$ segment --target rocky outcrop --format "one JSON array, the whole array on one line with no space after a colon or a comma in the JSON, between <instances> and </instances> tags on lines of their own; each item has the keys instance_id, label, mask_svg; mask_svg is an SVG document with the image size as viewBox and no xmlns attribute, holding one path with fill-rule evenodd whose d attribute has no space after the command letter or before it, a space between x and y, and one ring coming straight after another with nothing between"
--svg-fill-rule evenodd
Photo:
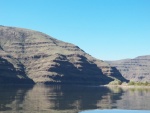
<instances>
[{"instance_id":1,"label":"rocky outcrop","mask_svg":"<svg viewBox=\"0 0 150 113\"><path fill-rule=\"evenodd\" d=\"M6 77L6 75L10 76L14 76L20 79L20 78L25 79L30 79L34 81L36 83L42 82L43 83L68 83L83 84L87 83L90 84L94 83L99 84L104 84L108 83L114 79L117 78L123 81L125 80L121 75L116 69L111 67L105 62L94 58L88 54L86 53L78 47L72 44L63 42L53 38L43 33L25 29L19 28L0 26L0 57L10 64L10 68L5 68L6 69L8 69L7 74L1 74L1 76ZM0 67L4 68L4 67L3 65ZM11 67L13 69L9 71ZM15 75L10 75L13 73Z\"/></svg>"},{"instance_id":2,"label":"rocky outcrop","mask_svg":"<svg viewBox=\"0 0 150 113\"><path fill-rule=\"evenodd\" d=\"M146 55L148 56L141 56L133 59L129 59L114 61L108 61L108 62L111 66L115 66L120 72L123 76L124 77L129 80L134 81L147 82L145 81L150 82L150 55Z\"/></svg>"}]
</instances>

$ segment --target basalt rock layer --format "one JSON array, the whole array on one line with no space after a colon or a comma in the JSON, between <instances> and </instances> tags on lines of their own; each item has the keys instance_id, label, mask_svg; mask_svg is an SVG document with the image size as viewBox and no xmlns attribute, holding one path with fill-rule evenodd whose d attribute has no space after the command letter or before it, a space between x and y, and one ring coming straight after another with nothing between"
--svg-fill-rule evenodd
<instances>
[{"instance_id":1,"label":"basalt rock layer","mask_svg":"<svg viewBox=\"0 0 150 113\"><path fill-rule=\"evenodd\" d=\"M115 66L125 78L131 81L144 82L150 82L150 55L146 55L148 56L140 56L133 59L129 59L114 61L108 61L108 62L111 66Z\"/></svg>"},{"instance_id":2,"label":"basalt rock layer","mask_svg":"<svg viewBox=\"0 0 150 113\"><path fill-rule=\"evenodd\" d=\"M37 83L66 83L85 84L87 83L92 84L106 84L113 80L117 78L122 81L126 81L125 80L116 68L110 66L105 62L94 58L79 48L79 47L72 44L60 41L47 35L40 32L35 31L26 29L12 27L0 26L0 73L0 79L2 82L4 77L7 82L7 78L12 79L17 79L24 81L28 80Z\"/></svg>"}]
</instances>

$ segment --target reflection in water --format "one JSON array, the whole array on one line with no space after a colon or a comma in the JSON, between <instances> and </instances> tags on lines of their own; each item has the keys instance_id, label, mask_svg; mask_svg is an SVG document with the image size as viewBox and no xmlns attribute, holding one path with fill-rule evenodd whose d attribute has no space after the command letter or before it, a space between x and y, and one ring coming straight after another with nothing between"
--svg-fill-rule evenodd
<instances>
[{"instance_id":1,"label":"reflection in water","mask_svg":"<svg viewBox=\"0 0 150 113\"><path fill-rule=\"evenodd\" d=\"M125 109L129 109L134 110L132 109L141 110L150 110L150 103L149 105L150 99L150 88L145 89L141 88L131 88L129 89L124 89L124 93L122 94L121 99L117 100L116 106L118 107L116 108Z\"/></svg>"},{"instance_id":2,"label":"reflection in water","mask_svg":"<svg viewBox=\"0 0 150 113\"><path fill-rule=\"evenodd\" d=\"M2 111L6 111L6 112L10 111L31 112L40 112L38 113L44 112L57 113L57 112L61 113L66 112L73 113L77 113L80 111L92 109L141 109L150 110L150 89L122 89L118 87L110 87L112 88L104 87L96 87L78 86L68 85L70 86L64 85L46 85L36 84L38 85L30 86L1 86L0 89L0 112Z\"/></svg>"},{"instance_id":3,"label":"reflection in water","mask_svg":"<svg viewBox=\"0 0 150 113\"><path fill-rule=\"evenodd\" d=\"M19 103L23 103L25 95L26 95L27 91L31 89L33 87L29 85L24 85L16 86L18 85L11 86L13 85L8 85L4 86L6 85L1 85L0 88L0 111L15 110L21 110L22 108L22 104Z\"/></svg>"}]
</instances>

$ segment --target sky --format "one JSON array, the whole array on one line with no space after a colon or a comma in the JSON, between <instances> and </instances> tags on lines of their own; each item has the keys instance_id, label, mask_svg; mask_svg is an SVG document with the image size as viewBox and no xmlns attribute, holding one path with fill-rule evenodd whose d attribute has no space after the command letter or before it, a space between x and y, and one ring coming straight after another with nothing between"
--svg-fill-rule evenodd
<instances>
[{"instance_id":1,"label":"sky","mask_svg":"<svg viewBox=\"0 0 150 113\"><path fill-rule=\"evenodd\" d=\"M0 25L18 27L30 29L43 32L59 40L67 42L72 43L80 47L80 48L94 57L103 60L116 60L130 58L134 58L138 56L146 55L150 55L150 0L0 0Z\"/></svg>"}]
</instances>

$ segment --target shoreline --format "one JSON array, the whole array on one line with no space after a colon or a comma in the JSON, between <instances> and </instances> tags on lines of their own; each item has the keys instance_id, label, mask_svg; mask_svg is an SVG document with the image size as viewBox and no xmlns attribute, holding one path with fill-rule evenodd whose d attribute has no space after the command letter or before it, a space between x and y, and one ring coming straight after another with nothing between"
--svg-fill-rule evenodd
<instances>
[{"instance_id":1,"label":"shoreline","mask_svg":"<svg viewBox=\"0 0 150 113\"><path fill-rule=\"evenodd\" d=\"M150 88L150 86L146 86L142 85L144 86L140 85L142 86L134 85L105 85L103 86L110 87L114 87L127 88Z\"/></svg>"}]
</instances>

